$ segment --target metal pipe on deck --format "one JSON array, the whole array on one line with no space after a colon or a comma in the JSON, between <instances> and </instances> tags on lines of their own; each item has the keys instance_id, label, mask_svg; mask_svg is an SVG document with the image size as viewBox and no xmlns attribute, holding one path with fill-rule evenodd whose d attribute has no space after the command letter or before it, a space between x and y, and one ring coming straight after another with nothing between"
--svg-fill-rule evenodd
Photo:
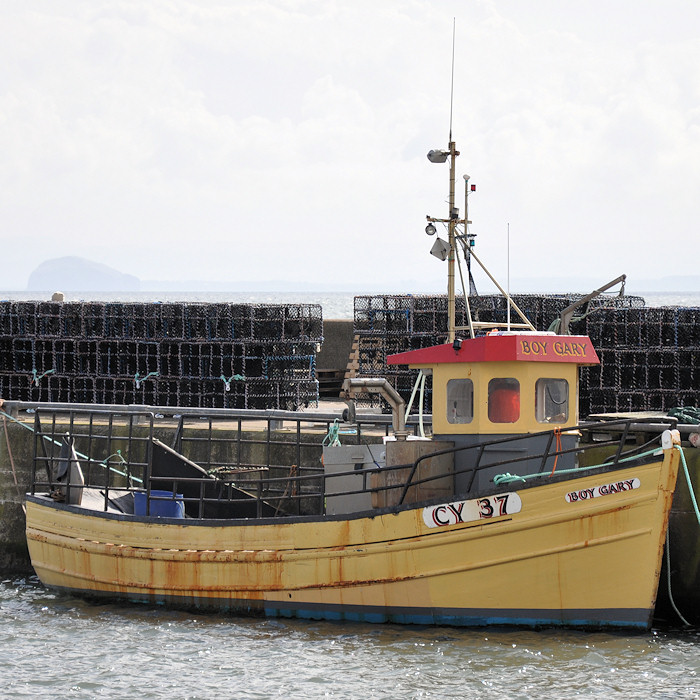
<instances>
[{"instance_id":1,"label":"metal pipe on deck","mask_svg":"<svg viewBox=\"0 0 700 700\"><path fill-rule=\"evenodd\" d=\"M386 378L374 378L352 378L346 379L343 385L343 390L348 391L352 389L360 389L372 393L380 394L389 404L392 409L392 421L394 433L397 439L405 439L407 435L405 419L405 403L403 399Z\"/></svg>"}]
</instances>

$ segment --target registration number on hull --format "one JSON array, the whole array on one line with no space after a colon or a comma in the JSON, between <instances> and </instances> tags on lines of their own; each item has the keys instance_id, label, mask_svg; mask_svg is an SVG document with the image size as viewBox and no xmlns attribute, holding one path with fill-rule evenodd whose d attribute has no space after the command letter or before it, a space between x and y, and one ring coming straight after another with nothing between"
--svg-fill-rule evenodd
<instances>
[{"instance_id":1,"label":"registration number on hull","mask_svg":"<svg viewBox=\"0 0 700 700\"><path fill-rule=\"evenodd\" d=\"M520 512L522 505L521 499L517 493L511 492L475 499L450 503L427 507L423 509L423 518L426 525L431 528L462 523L491 519Z\"/></svg>"}]
</instances>

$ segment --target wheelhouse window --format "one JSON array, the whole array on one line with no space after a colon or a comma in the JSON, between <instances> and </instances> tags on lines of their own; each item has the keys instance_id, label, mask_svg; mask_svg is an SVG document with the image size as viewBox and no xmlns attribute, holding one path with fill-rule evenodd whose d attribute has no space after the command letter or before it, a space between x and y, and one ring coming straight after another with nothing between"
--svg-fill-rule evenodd
<instances>
[{"instance_id":1,"label":"wheelhouse window","mask_svg":"<svg viewBox=\"0 0 700 700\"><path fill-rule=\"evenodd\" d=\"M447 382L447 418L449 423L454 424L459 424L470 423L473 419L474 392L472 379L452 379Z\"/></svg>"},{"instance_id":2,"label":"wheelhouse window","mask_svg":"<svg viewBox=\"0 0 700 700\"><path fill-rule=\"evenodd\" d=\"M564 423L568 421L569 392L568 381L564 379L546 378L541 378L536 383L535 412L537 421L543 423Z\"/></svg>"},{"instance_id":3,"label":"wheelhouse window","mask_svg":"<svg viewBox=\"0 0 700 700\"><path fill-rule=\"evenodd\" d=\"M490 421L494 423L514 423L520 418L520 385L517 379L513 378L497 378L490 380L488 387L488 416Z\"/></svg>"}]
</instances>

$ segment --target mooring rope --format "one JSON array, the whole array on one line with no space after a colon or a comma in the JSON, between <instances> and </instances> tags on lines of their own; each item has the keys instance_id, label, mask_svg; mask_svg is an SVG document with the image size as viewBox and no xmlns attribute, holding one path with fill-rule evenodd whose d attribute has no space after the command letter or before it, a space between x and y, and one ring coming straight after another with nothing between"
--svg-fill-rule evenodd
<instances>
[{"instance_id":1,"label":"mooring rope","mask_svg":"<svg viewBox=\"0 0 700 700\"><path fill-rule=\"evenodd\" d=\"M696 498L692 482L683 450L679 448L681 455L681 461L684 471L691 499L698 524L700 525L700 510Z\"/></svg>"},{"instance_id":2,"label":"mooring rope","mask_svg":"<svg viewBox=\"0 0 700 700\"><path fill-rule=\"evenodd\" d=\"M671 568L670 545L670 518L669 521L666 533L666 567L667 591L670 603L674 611L678 616L684 626L689 627L691 625L681 613L676 605L672 594L671 585Z\"/></svg>"},{"instance_id":3,"label":"mooring rope","mask_svg":"<svg viewBox=\"0 0 700 700\"><path fill-rule=\"evenodd\" d=\"M666 534L666 543L667 589L669 601L674 611L678 616L684 626L692 626L680 612L674 600L671 585L671 567L670 544L670 517ZM696 498L692 482L683 450L677 446L680 452L681 460L691 500L695 513L697 522L700 526L700 510Z\"/></svg>"}]
</instances>

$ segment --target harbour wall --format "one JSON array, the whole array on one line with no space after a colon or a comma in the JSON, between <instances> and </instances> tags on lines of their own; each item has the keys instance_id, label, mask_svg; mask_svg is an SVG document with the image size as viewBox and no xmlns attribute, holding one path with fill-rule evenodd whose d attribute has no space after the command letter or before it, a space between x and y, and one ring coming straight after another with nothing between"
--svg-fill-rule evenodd
<instances>
[{"instance_id":1,"label":"harbour wall","mask_svg":"<svg viewBox=\"0 0 700 700\"><path fill-rule=\"evenodd\" d=\"M29 575L32 571L26 544L24 506L24 494L29 490L33 455L33 440L29 431L11 423L3 416L0 426L0 575Z\"/></svg>"}]
</instances>

